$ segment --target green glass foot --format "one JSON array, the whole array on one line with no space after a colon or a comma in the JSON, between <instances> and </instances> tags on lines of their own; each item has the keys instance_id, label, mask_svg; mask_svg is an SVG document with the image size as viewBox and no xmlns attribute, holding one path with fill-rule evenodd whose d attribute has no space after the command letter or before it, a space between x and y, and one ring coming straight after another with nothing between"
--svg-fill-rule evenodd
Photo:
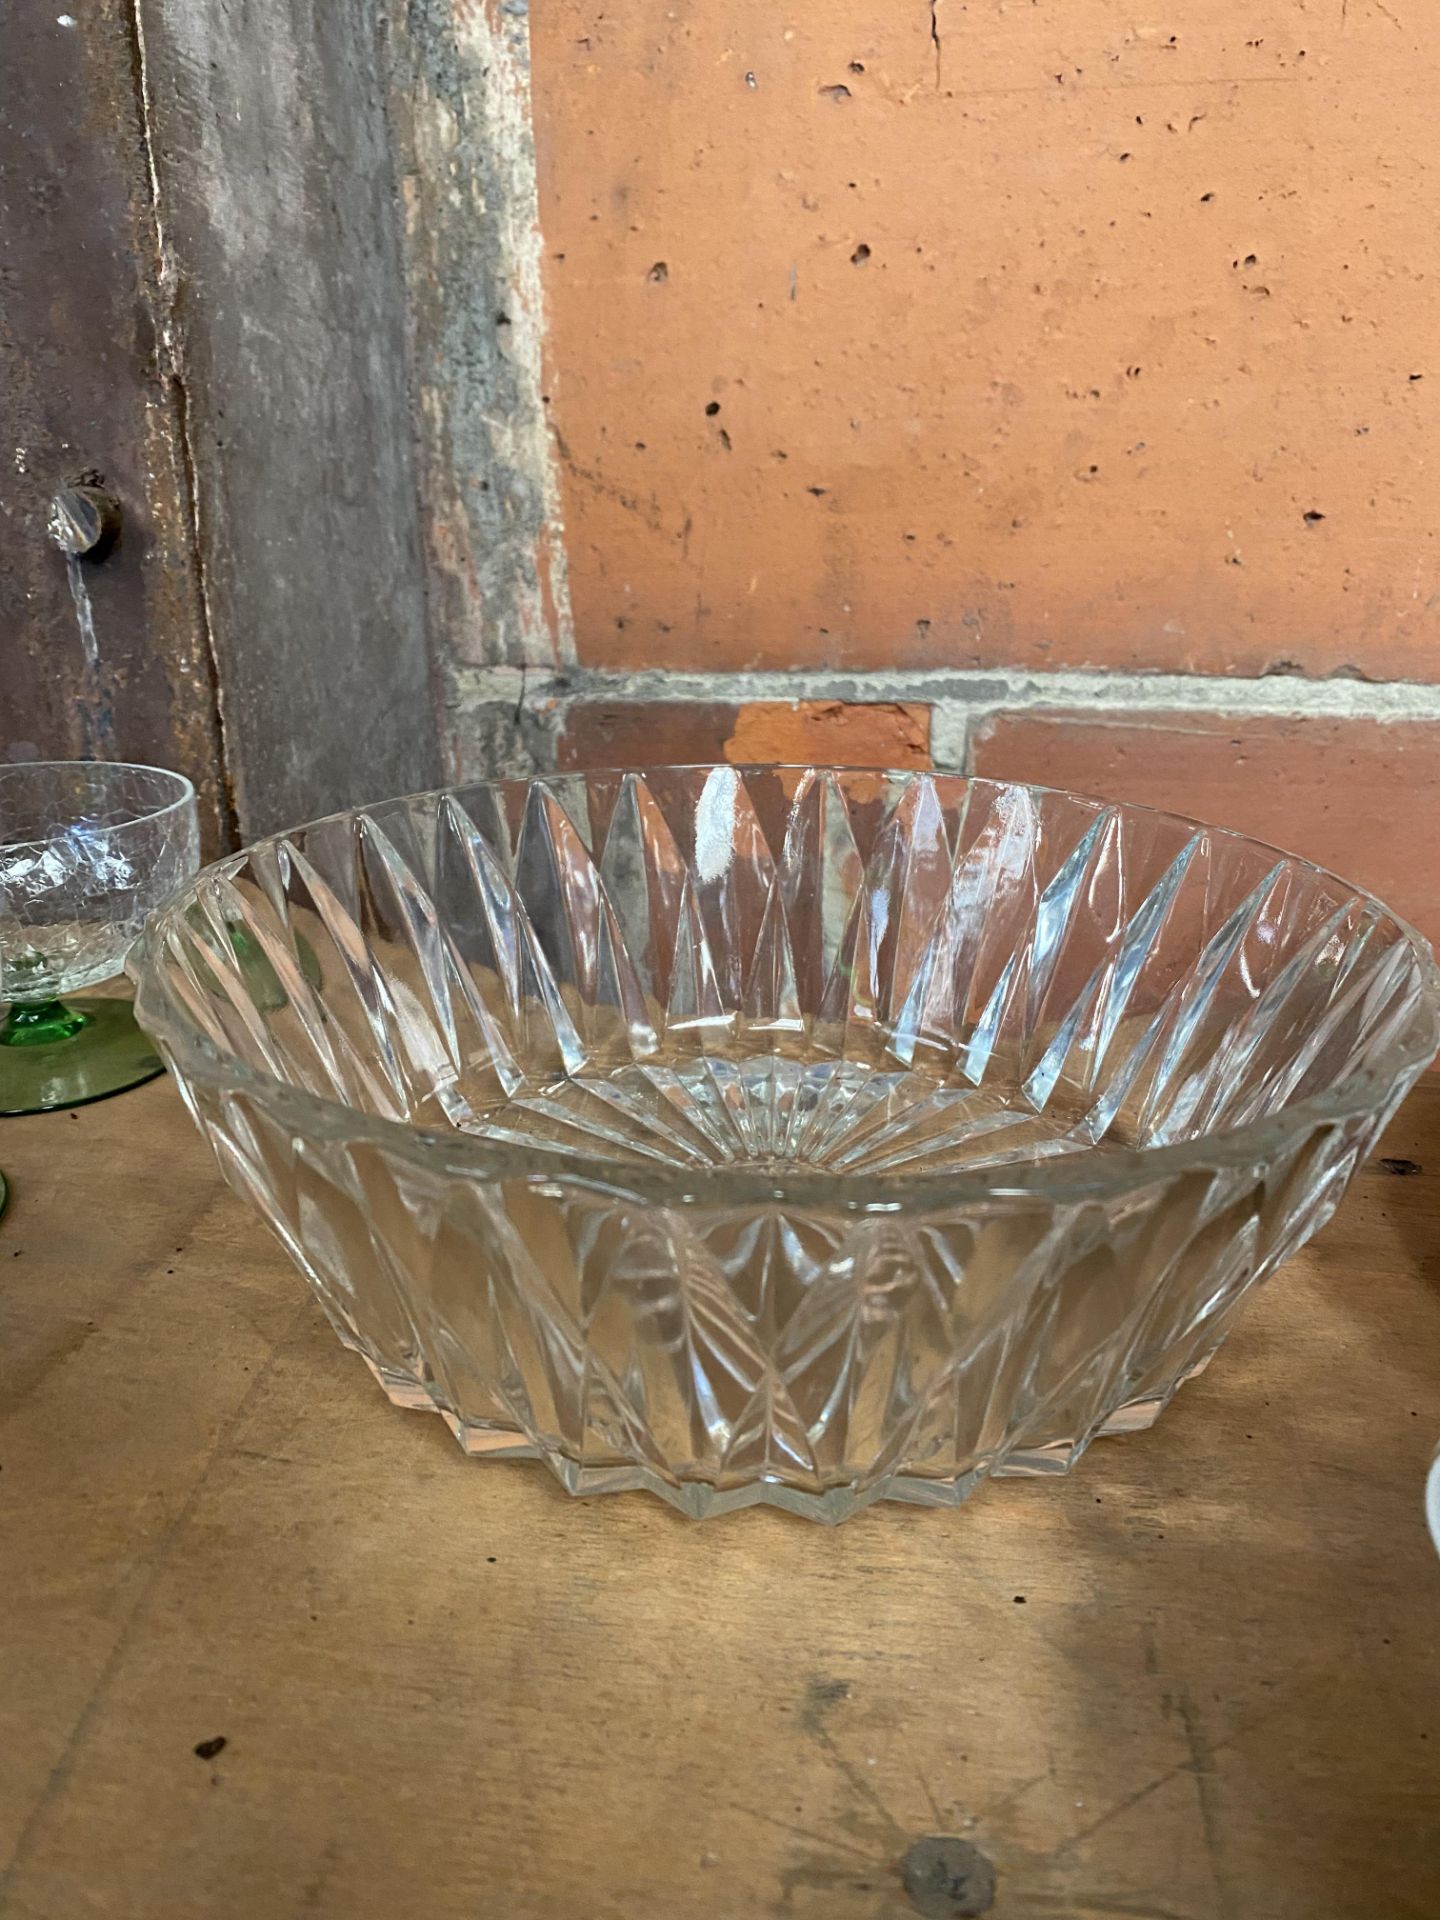
<instances>
[{"instance_id":1,"label":"green glass foot","mask_svg":"<svg viewBox=\"0 0 1440 1920\"><path fill-rule=\"evenodd\" d=\"M88 1022L88 1017L82 1010L53 998L46 1002L13 1004L0 1030L0 1046L43 1046L74 1037Z\"/></svg>"},{"instance_id":2,"label":"green glass foot","mask_svg":"<svg viewBox=\"0 0 1440 1920\"><path fill-rule=\"evenodd\" d=\"M3 1172L0 1172L0 1216L3 1216L8 1199L8 1187Z\"/></svg>"},{"instance_id":3,"label":"green glass foot","mask_svg":"<svg viewBox=\"0 0 1440 1920\"><path fill-rule=\"evenodd\" d=\"M77 1106L135 1086L158 1075L164 1068L150 1040L136 1024L130 1003L124 999L84 998L38 1007L13 1007L0 1030L0 1114L25 1113Z\"/></svg>"}]
</instances>

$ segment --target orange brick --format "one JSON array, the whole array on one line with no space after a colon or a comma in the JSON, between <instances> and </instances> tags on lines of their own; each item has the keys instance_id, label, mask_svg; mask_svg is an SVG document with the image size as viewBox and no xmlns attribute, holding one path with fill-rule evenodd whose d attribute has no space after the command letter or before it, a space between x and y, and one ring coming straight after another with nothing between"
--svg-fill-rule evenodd
<instances>
[{"instance_id":1,"label":"orange brick","mask_svg":"<svg viewBox=\"0 0 1440 1920\"><path fill-rule=\"evenodd\" d=\"M839 701L755 702L745 704L613 701L579 704L568 713L556 756L562 768L685 764L727 760L733 764L830 764L904 768L929 767L930 707L903 703L848 705Z\"/></svg>"},{"instance_id":2,"label":"orange brick","mask_svg":"<svg viewBox=\"0 0 1440 1920\"><path fill-rule=\"evenodd\" d=\"M1001 714L978 728L972 756L975 772L1148 804L1244 831L1321 864L1368 888L1434 940L1440 940L1440 724L1177 714L1105 718L1081 713Z\"/></svg>"},{"instance_id":3,"label":"orange brick","mask_svg":"<svg viewBox=\"0 0 1440 1920\"><path fill-rule=\"evenodd\" d=\"M827 764L905 769L930 767L930 707L911 703L848 704L837 701L801 701L797 702L754 702L742 706L725 750L727 759L736 764Z\"/></svg>"},{"instance_id":4,"label":"orange brick","mask_svg":"<svg viewBox=\"0 0 1440 1920\"><path fill-rule=\"evenodd\" d=\"M655 0L605 10L557 0L529 9L552 422L559 443L568 577L579 661L590 668L1117 668L1257 675L1271 668L1433 681L1440 672L1440 548L1434 462L1440 431L1440 354L1434 320L1435 118L1440 42L1417 5L1191 5L1129 31L1114 0L1035 6L887 6L852 0L783 9L761 0L698 8Z\"/></svg>"}]
</instances>

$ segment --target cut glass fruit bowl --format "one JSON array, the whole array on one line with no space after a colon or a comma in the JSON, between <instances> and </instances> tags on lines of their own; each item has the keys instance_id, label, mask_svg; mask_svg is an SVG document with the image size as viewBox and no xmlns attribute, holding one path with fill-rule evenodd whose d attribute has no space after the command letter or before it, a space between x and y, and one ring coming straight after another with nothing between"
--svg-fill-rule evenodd
<instances>
[{"instance_id":1,"label":"cut glass fruit bowl","mask_svg":"<svg viewBox=\"0 0 1440 1920\"><path fill-rule=\"evenodd\" d=\"M1246 838L1147 810L957 775L716 766L488 782L376 805L277 836L207 869L153 919L133 960L139 1011L227 1173L283 1240L336 1326L399 1406L438 1409L471 1455L541 1457L573 1493L645 1487L695 1516L761 1501L833 1521L880 1497L957 1504L985 1474L1063 1472L1094 1436L1145 1427L1222 1340L1244 1295L1330 1216L1356 1163L1437 1047L1437 974L1426 944L1362 891Z\"/></svg>"}]
</instances>

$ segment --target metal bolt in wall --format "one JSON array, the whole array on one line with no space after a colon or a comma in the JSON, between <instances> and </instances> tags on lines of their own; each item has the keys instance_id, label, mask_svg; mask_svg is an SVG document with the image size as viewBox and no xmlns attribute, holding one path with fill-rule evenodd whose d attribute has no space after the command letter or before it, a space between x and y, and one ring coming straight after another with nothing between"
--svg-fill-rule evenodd
<instances>
[{"instance_id":1,"label":"metal bolt in wall","mask_svg":"<svg viewBox=\"0 0 1440 1920\"><path fill-rule=\"evenodd\" d=\"M88 483L62 487L52 498L47 526L49 539L67 555L103 559L115 543L120 531L121 511L118 500L102 488Z\"/></svg>"}]
</instances>

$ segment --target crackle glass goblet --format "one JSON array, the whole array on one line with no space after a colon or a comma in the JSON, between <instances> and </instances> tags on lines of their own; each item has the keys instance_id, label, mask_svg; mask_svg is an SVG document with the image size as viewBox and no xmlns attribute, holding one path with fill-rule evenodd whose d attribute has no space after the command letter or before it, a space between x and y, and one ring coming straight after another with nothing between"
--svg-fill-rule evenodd
<instances>
[{"instance_id":1,"label":"crackle glass goblet","mask_svg":"<svg viewBox=\"0 0 1440 1920\"><path fill-rule=\"evenodd\" d=\"M184 775L153 767L116 763L47 761L0 767L0 1114L73 1107L135 1085L164 1070L159 1055L135 1022L129 1000L83 992L117 975L148 914L199 867L199 833L194 787Z\"/></svg>"}]
</instances>

